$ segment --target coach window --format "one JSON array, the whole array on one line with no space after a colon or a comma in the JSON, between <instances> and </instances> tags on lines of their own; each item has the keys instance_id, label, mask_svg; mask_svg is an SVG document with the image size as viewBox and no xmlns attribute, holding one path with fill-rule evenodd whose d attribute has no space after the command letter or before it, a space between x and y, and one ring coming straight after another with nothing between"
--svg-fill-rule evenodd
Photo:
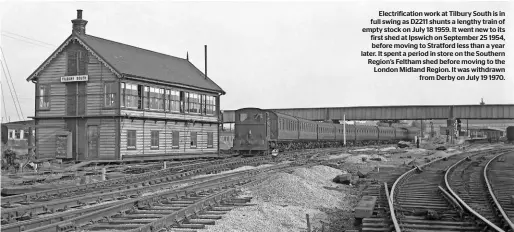
<instances>
[{"instance_id":1,"label":"coach window","mask_svg":"<svg viewBox=\"0 0 514 232\"><path fill-rule=\"evenodd\" d=\"M127 130L127 150L135 150L136 148L136 130Z\"/></svg>"},{"instance_id":2,"label":"coach window","mask_svg":"<svg viewBox=\"0 0 514 232\"><path fill-rule=\"evenodd\" d=\"M49 99L50 95L50 85L40 85L39 88L39 109L50 109L50 103Z\"/></svg>"}]
</instances>

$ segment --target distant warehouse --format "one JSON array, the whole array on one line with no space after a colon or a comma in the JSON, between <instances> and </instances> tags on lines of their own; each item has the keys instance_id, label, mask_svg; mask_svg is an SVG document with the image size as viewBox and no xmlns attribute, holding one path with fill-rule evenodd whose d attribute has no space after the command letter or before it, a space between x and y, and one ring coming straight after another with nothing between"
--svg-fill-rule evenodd
<instances>
[{"instance_id":1,"label":"distant warehouse","mask_svg":"<svg viewBox=\"0 0 514 232\"><path fill-rule=\"evenodd\" d=\"M186 59L179 58L88 35L85 30L87 21L82 19L82 11L78 10L77 19L72 20L73 28L72 33L49 58L26 79L36 84L35 121L35 140L37 158L65 158L77 160L149 159L176 156L207 156L218 152L219 113L220 97L226 93L215 83Z\"/></svg>"}]
</instances>

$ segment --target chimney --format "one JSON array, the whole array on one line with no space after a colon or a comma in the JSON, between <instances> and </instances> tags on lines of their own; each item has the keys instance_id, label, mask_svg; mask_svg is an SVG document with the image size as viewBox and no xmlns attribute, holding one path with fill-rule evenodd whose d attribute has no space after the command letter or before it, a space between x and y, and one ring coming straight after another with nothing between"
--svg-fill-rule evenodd
<instances>
[{"instance_id":1,"label":"chimney","mask_svg":"<svg viewBox=\"0 0 514 232\"><path fill-rule=\"evenodd\" d=\"M205 55L205 77L207 80L207 45L204 45Z\"/></svg>"},{"instance_id":2,"label":"chimney","mask_svg":"<svg viewBox=\"0 0 514 232\"><path fill-rule=\"evenodd\" d=\"M72 31L73 33L82 34L86 34L86 32L85 28L88 21L82 19L82 10L78 9L80 10L77 10L77 19L71 20L73 25L73 29Z\"/></svg>"}]
</instances>

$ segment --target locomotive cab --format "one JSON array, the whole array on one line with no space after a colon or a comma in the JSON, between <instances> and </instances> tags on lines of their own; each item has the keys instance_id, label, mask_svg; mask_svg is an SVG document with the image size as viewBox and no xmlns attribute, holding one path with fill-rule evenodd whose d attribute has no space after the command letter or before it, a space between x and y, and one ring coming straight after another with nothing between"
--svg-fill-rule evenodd
<instances>
[{"instance_id":1,"label":"locomotive cab","mask_svg":"<svg viewBox=\"0 0 514 232\"><path fill-rule=\"evenodd\" d=\"M269 120L269 114L261 109L253 108L246 108L235 111L235 131L233 145L233 150L243 155L267 154L268 150Z\"/></svg>"}]
</instances>

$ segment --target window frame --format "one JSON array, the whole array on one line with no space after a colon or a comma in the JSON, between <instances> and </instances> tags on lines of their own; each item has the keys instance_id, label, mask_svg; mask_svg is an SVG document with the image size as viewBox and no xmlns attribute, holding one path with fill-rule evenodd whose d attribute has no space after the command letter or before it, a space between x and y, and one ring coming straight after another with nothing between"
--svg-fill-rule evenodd
<instances>
[{"instance_id":1,"label":"window frame","mask_svg":"<svg viewBox=\"0 0 514 232\"><path fill-rule=\"evenodd\" d=\"M198 132L190 132L190 148L193 149L197 149L198 147ZM194 136L194 141L193 139Z\"/></svg>"},{"instance_id":2,"label":"window frame","mask_svg":"<svg viewBox=\"0 0 514 232\"><path fill-rule=\"evenodd\" d=\"M104 82L103 101L104 104L103 105L104 108L115 108L117 104L116 97L116 82L111 81L109 82ZM108 96L109 94L113 102L109 105L107 103ZM111 86L111 92L109 93L107 93L107 87L110 86Z\"/></svg>"},{"instance_id":3,"label":"window frame","mask_svg":"<svg viewBox=\"0 0 514 232\"><path fill-rule=\"evenodd\" d=\"M153 150L159 150L160 143L159 142L160 135L159 130L151 130L150 133L151 133L150 140L150 149ZM156 135L156 139L155 137Z\"/></svg>"},{"instance_id":4,"label":"window frame","mask_svg":"<svg viewBox=\"0 0 514 232\"><path fill-rule=\"evenodd\" d=\"M213 148L214 146L213 147L214 143L214 133L212 132L207 132L207 148ZM228 137L227 140L228 142Z\"/></svg>"},{"instance_id":5,"label":"window frame","mask_svg":"<svg viewBox=\"0 0 514 232\"><path fill-rule=\"evenodd\" d=\"M142 85L143 87L142 86L143 91L142 96L143 105L142 109L148 111L150 110L150 86L146 85Z\"/></svg>"},{"instance_id":6,"label":"window frame","mask_svg":"<svg viewBox=\"0 0 514 232\"><path fill-rule=\"evenodd\" d=\"M21 130L17 129L15 129L14 132L14 140L19 140L23 139L21 137Z\"/></svg>"},{"instance_id":7,"label":"window frame","mask_svg":"<svg viewBox=\"0 0 514 232\"><path fill-rule=\"evenodd\" d=\"M180 131L175 130L173 131L172 132L172 149L179 149L180 147ZM175 143L176 140L176 145Z\"/></svg>"},{"instance_id":8,"label":"window frame","mask_svg":"<svg viewBox=\"0 0 514 232\"><path fill-rule=\"evenodd\" d=\"M69 76L84 75L88 75L88 72L87 65L89 62L89 54L86 50L80 49L69 49L65 52L67 52L66 57L66 75ZM74 70L71 70L70 64L72 60L73 62L74 60Z\"/></svg>"},{"instance_id":9,"label":"window frame","mask_svg":"<svg viewBox=\"0 0 514 232\"><path fill-rule=\"evenodd\" d=\"M50 110L51 108L50 93L51 89L51 85L49 84L39 84L38 87L38 110ZM47 104L43 105L42 104L43 102ZM41 92L43 92L43 95L41 95ZM40 90L43 88L43 91ZM45 100L46 98L46 102Z\"/></svg>"},{"instance_id":10,"label":"window frame","mask_svg":"<svg viewBox=\"0 0 514 232\"><path fill-rule=\"evenodd\" d=\"M211 95L206 95L206 99L205 103L206 105L205 107L206 111L205 115L209 115L211 116L216 115L216 97Z\"/></svg>"},{"instance_id":11,"label":"window frame","mask_svg":"<svg viewBox=\"0 0 514 232\"><path fill-rule=\"evenodd\" d=\"M170 112L174 112L179 113L181 112L181 104L180 93L181 91L174 89L170 89L170 96L169 94L170 102Z\"/></svg>"},{"instance_id":12,"label":"window frame","mask_svg":"<svg viewBox=\"0 0 514 232\"><path fill-rule=\"evenodd\" d=\"M127 130L127 134L126 149L129 150L136 150L137 148L137 131L135 130ZM131 138L131 133L133 133L133 138ZM133 146L132 144L133 142Z\"/></svg>"}]
</instances>

